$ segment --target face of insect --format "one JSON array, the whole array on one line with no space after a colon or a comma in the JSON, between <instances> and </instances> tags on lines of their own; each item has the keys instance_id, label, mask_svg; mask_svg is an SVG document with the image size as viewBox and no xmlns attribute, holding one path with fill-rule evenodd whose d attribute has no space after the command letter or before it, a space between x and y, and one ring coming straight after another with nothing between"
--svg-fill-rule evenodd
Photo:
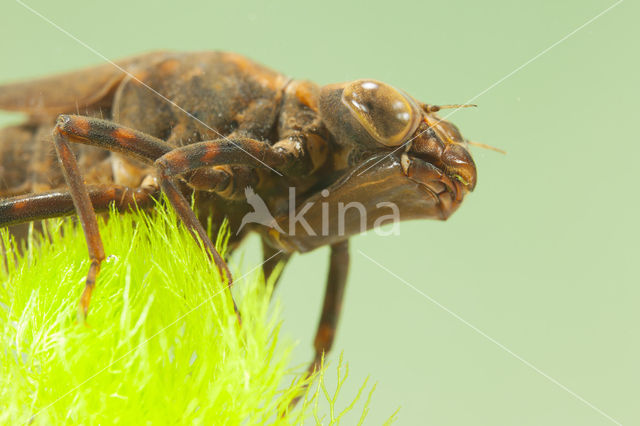
<instances>
[{"instance_id":1,"label":"face of insect","mask_svg":"<svg viewBox=\"0 0 640 426\"><path fill-rule=\"evenodd\" d=\"M407 177L411 178L409 171L428 168L417 164L426 163L436 168L456 185L461 193L455 197L460 201L463 194L474 189L477 178L476 167L468 149L468 144L455 125L436 116L439 107L419 103L407 94L384 83L373 80L357 80L353 82L328 85L321 89L319 103L320 113L328 129L339 145L358 147L376 154L387 151L397 157L404 156L402 162Z\"/></svg>"},{"instance_id":2,"label":"face of insect","mask_svg":"<svg viewBox=\"0 0 640 426\"><path fill-rule=\"evenodd\" d=\"M321 89L318 105L323 121L337 144L347 148L352 147L363 153L356 164L326 190L299 204L295 215L302 213L311 225L326 224L326 231L310 237L301 226L289 230L290 242L298 251L305 251L341 240L380 225L380 221L393 210L399 220L420 219L446 219L457 209L466 194L474 188L476 181L476 167L467 149L467 143L454 125L435 116L438 107L421 104L406 94L386 84L372 80L358 80L353 82L328 85ZM346 211L345 215L333 214L340 211L332 206L359 206Z\"/></svg>"},{"instance_id":3,"label":"face of insect","mask_svg":"<svg viewBox=\"0 0 640 426\"><path fill-rule=\"evenodd\" d=\"M373 151L390 151L401 153L407 151L409 156L415 156L439 168L447 175L461 184L463 190L470 191L474 189L477 177L475 165L467 149L468 145L455 125L436 116L437 107L419 103L407 94L384 83L373 80L358 80L348 83L341 83L324 86L320 91L319 108L324 122L338 144L345 146L356 146Z\"/></svg>"}]
</instances>

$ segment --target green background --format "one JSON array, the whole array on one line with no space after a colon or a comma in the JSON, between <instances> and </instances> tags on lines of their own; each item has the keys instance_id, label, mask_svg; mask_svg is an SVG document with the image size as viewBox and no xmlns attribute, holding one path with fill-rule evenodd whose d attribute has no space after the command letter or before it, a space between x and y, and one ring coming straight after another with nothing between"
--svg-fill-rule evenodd
<instances>
[{"instance_id":1,"label":"green background","mask_svg":"<svg viewBox=\"0 0 640 426\"><path fill-rule=\"evenodd\" d=\"M219 49L239 52L294 77L325 83L369 77L385 81L428 103L463 103L477 96L478 109L457 111L451 118L468 138L507 149L506 156L478 149L473 151L479 170L478 188L448 222L404 222L397 237L359 236L352 241L352 270L332 361L342 350L352 369L347 391L353 392L369 373L378 384L367 424L379 424L401 405L398 424L466 425L565 424L594 425L619 423L640 424L640 372L638 248L640 204L637 200L638 121L639 9L637 1L627 0L502 81L509 74L616 2L612 1L546 1L332 2L272 1L268 2L60 1L31 0L26 3L111 60L152 49ZM102 59L13 0L0 3L0 81L5 82L101 63ZM328 252L323 249L292 259L277 292L284 308L284 334L300 342L294 362L301 363L312 357L311 344L320 309ZM255 238L246 245L242 262L246 270L260 260ZM20 117L3 113L1 123L14 122ZM398 276L401 281L368 259L365 254ZM408 287L408 283L433 299L437 304Z\"/></svg>"}]
</instances>

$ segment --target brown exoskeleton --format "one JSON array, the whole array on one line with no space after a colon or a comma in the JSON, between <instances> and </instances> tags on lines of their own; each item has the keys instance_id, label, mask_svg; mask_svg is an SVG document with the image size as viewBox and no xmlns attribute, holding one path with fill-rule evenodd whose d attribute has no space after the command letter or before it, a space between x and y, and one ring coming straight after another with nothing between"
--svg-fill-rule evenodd
<instances>
[{"instance_id":1,"label":"brown exoskeleton","mask_svg":"<svg viewBox=\"0 0 640 426\"><path fill-rule=\"evenodd\" d=\"M214 236L225 217L230 220L232 250L250 230L262 234L265 276L269 276L278 262L286 262L293 252L305 252L324 245L331 246L330 266L322 314L315 340L316 355L310 368L314 369L332 344L347 276L349 237L375 226L387 210L376 208L382 201L397 206L398 219L447 219L476 185L476 169L465 140L454 125L435 116L440 107L420 103L403 92L381 82L366 80L323 86L288 78L236 54L215 52L181 53L157 52L85 70L28 82L0 85L0 109L28 113L29 119L23 124L0 130L0 227L76 213L84 227L91 263L79 308L86 316L92 291L105 256L94 212L105 212L113 203L119 211L155 207L154 200L162 191L190 231L199 237L223 277L231 284L231 274L201 224L212 219ZM274 218L271 222L242 220L254 213L248 196L259 198ZM341 204L359 203L359 208L336 210ZM186 200L195 196L195 212ZM62 167L55 165L54 147Z\"/></svg>"}]
</instances>

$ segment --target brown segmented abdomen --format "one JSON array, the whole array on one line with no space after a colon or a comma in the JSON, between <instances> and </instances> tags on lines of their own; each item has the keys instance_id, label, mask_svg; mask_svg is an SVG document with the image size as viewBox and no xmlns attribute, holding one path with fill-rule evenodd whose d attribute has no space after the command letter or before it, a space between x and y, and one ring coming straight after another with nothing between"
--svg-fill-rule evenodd
<instances>
[{"instance_id":1,"label":"brown segmented abdomen","mask_svg":"<svg viewBox=\"0 0 640 426\"><path fill-rule=\"evenodd\" d=\"M168 54L140 73L141 79L127 78L116 91L113 103L113 120L123 125L165 140L176 147L206 140L215 140L235 132L241 132L259 140L272 140L278 112L279 102L289 78L236 54L220 52L192 52Z\"/></svg>"},{"instance_id":2,"label":"brown segmented abdomen","mask_svg":"<svg viewBox=\"0 0 640 426\"><path fill-rule=\"evenodd\" d=\"M127 75L123 70L135 74L142 68L165 56L165 52L155 52L122 60L116 65L106 64L86 69L28 81L0 85L0 110L22 112L29 116L25 124L10 126L0 130L0 198L32 192L40 192L64 187L64 180L54 150L51 134L57 114L72 113L111 119L111 108L115 90ZM78 158L79 165L88 184L110 183L114 181L110 153L90 146L74 145L73 149Z\"/></svg>"},{"instance_id":3,"label":"brown segmented abdomen","mask_svg":"<svg viewBox=\"0 0 640 426\"><path fill-rule=\"evenodd\" d=\"M11 126L0 130L0 197L4 198L32 192L40 192L65 187L64 179L54 151L51 136L52 125L46 124L28 125ZM87 183L109 183L113 181L108 162L110 157L109 153L86 146L73 146L80 165L87 179Z\"/></svg>"},{"instance_id":4,"label":"brown segmented abdomen","mask_svg":"<svg viewBox=\"0 0 640 426\"><path fill-rule=\"evenodd\" d=\"M4 198L29 193L36 193L65 187L64 177L54 151L51 134L53 127L53 123L10 126L0 130L0 197ZM114 157L107 151L89 146L74 144L72 148L76 154L79 166L87 184L102 184L114 182L112 161Z\"/></svg>"},{"instance_id":5,"label":"brown segmented abdomen","mask_svg":"<svg viewBox=\"0 0 640 426\"><path fill-rule=\"evenodd\" d=\"M59 188L65 184L56 159L50 135L57 115L65 113L79 114L109 119L168 141L171 145L178 146L223 137L234 131L240 130L263 140L269 140L277 117L277 102L288 80L285 76L236 54L219 52L192 52L186 53L157 52L119 61L116 65L110 64L31 81L0 85L0 109L25 112L31 116L28 124L0 129L0 196L4 197ZM96 148L73 144L80 168L87 184L114 183L136 187L152 171L140 163ZM247 112L262 108L265 112L260 120L242 121Z\"/></svg>"}]
</instances>

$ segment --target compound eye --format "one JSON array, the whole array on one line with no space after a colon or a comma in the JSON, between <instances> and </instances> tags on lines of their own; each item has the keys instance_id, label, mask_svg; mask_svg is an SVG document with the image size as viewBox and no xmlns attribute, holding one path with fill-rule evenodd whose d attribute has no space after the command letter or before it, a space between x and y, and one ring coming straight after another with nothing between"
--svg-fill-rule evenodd
<instances>
[{"instance_id":1,"label":"compound eye","mask_svg":"<svg viewBox=\"0 0 640 426\"><path fill-rule=\"evenodd\" d=\"M357 80L345 87L342 96L342 101L368 133L378 142L386 146L398 146L411 134L415 131L418 126L421 115L415 102L407 96L391 86L374 80Z\"/></svg>"}]
</instances>

